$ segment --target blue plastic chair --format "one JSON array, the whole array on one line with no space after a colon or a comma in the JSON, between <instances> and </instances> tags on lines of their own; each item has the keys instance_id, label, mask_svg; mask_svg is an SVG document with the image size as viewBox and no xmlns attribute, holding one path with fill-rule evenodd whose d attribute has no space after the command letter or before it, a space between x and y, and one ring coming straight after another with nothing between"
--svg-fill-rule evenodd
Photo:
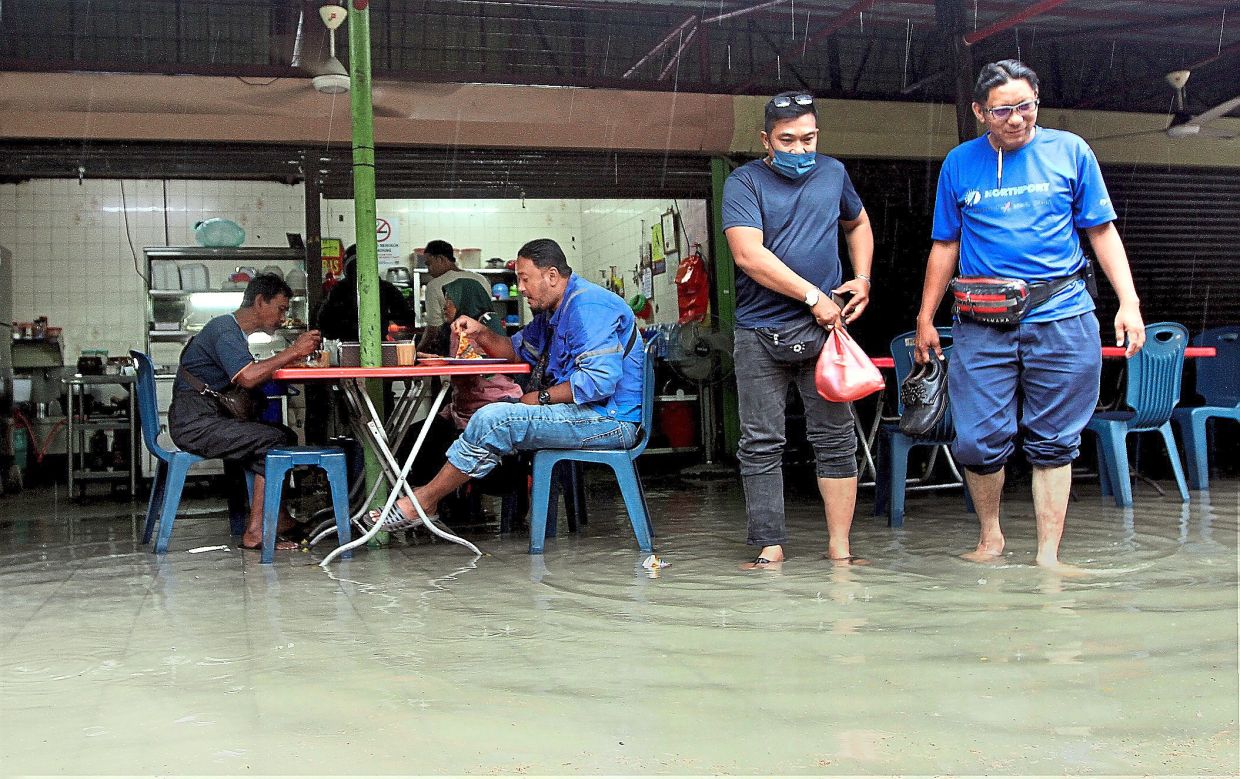
<instances>
[{"instance_id":1,"label":"blue plastic chair","mask_svg":"<svg viewBox=\"0 0 1240 779\"><path fill-rule=\"evenodd\" d=\"M150 495L142 544L149 543L158 521L159 531L154 550L156 554L166 554L187 473L190 467L205 458L176 448L166 449L157 441L160 431L153 362L146 353L130 350L137 369L137 399L143 439L148 449L158 460ZM244 516L232 516L231 521L233 533L239 535L244 528ZM247 470L247 497L252 489L253 477Z\"/></svg>"},{"instance_id":2,"label":"blue plastic chair","mask_svg":"<svg viewBox=\"0 0 1240 779\"><path fill-rule=\"evenodd\" d=\"M875 495L874 516L887 513L890 527L899 528L903 525L907 480L908 457L913 448L924 446L947 446L954 440L954 428L950 408L934 431L924 436L912 437L901 432L897 424L886 423L879 429L883 445L875 481ZM890 350L895 365L897 398L899 385L914 368L915 330L897 336L891 341ZM938 327L945 357L951 354L951 328ZM966 508L972 512L972 505L965 486ZM902 416L904 409L902 401L898 401L897 409ZM953 488L957 484L946 484L940 486Z\"/></svg>"},{"instance_id":3,"label":"blue plastic chair","mask_svg":"<svg viewBox=\"0 0 1240 779\"><path fill-rule=\"evenodd\" d=\"M1126 437L1131 433L1157 432L1162 436L1182 499L1186 503L1189 498L1179 454L1170 424L1172 412L1180 397L1184 352L1188 342L1188 333L1184 326L1174 322L1153 323L1146 327L1146 342L1141 351L1127 360L1126 405L1132 410L1099 412L1094 414L1086 428L1097 434L1100 481L1103 495L1113 495L1117 506L1132 506L1132 490Z\"/></svg>"},{"instance_id":4,"label":"blue plastic chair","mask_svg":"<svg viewBox=\"0 0 1240 779\"><path fill-rule=\"evenodd\" d=\"M1184 444L1188 483L1191 489L1208 490L1208 443L1207 425L1210 419L1227 419L1240 421L1240 326L1232 325L1205 331L1192 340L1195 346L1213 346L1217 351L1216 357L1199 359L1196 363L1196 391L1205 399L1205 406L1174 409L1172 419L1178 428Z\"/></svg>"},{"instance_id":5,"label":"blue plastic chair","mask_svg":"<svg viewBox=\"0 0 1240 779\"><path fill-rule=\"evenodd\" d=\"M348 491L348 467L346 455L343 449L338 447L291 446L274 448L268 451L265 458L265 480L261 564L272 564L274 556L280 504L285 477L289 470L298 466L313 466L321 468L326 472L329 482L339 545L347 544L351 539L351 530ZM345 551L341 557L352 557L352 551Z\"/></svg>"},{"instance_id":6,"label":"blue plastic chair","mask_svg":"<svg viewBox=\"0 0 1240 779\"><path fill-rule=\"evenodd\" d=\"M638 439L633 448L625 450L555 449L540 450L535 453L533 461L533 479L529 554L542 554L547 532L551 486L554 467L560 461L588 462L609 465L615 472L635 535L641 551L652 552L652 535L650 519L643 488L634 462L644 451L649 439L653 416L654 372L655 349L646 349L643 365L643 384L641 426Z\"/></svg>"}]
</instances>

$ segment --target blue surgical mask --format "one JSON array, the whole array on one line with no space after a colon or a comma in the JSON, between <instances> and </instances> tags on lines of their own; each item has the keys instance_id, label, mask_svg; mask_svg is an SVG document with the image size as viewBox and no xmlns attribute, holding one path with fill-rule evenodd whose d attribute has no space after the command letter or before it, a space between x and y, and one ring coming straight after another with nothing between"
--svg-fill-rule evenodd
<instances>
[{"instance_id":1,"label":"blue surgical mask","mask_svg":"<svg viewBox=\"0 0 1240 779\"><path fill-rule=\"evenodd\" d=\"M795 179L810 171L816 164L816 153L810 152L799 154L772 149L772 157L771 166L777 171L788 178Z\"/></svg>"}]
</instances>

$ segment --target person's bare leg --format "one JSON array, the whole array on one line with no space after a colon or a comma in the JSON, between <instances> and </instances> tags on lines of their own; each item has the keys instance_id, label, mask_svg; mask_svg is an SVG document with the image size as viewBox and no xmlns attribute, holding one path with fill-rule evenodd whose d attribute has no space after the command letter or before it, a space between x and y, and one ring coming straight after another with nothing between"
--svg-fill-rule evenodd
<instances>
[{"instance_id":1,"label":"person's bare leg","mask_svg":"<svg viewBox=\"0 0 1240 779\"><path fill-rule=\"evenodd\" d=\"M433 516L437 511L438 504L442 499L470 481L470 477L459 470L449 463L445 463L439 472L427 484L414 488L413 492L424 512L429 516ZM406 496L401 496L395 504L406 518L412 519L419 516L411 500Z\"/></svg>"},{"instance_id":2,"label":"person's bare leg","mask_svg":"<svg viewBox=\"0 0 1240 779\"><path fill-rule=\"evenodd\" d=\"M1036 564L1065 574L1078 574L1085 573L1081 569L1061 564L1058 559L1058 550L1064 527L1071 486L1071 465L1049 468L1033 468L1032 488L1037 530L1037 543Z\"/></svg>"},{"instance_id":3,"label":"person's bare leg","mask_svg":"<svg viewBox=\"0 0 1240 779\"><path fill-rule=\"evenodd\" d=\"M975 551L961 555L964 559L975 562L990 562L1002 557L1005 543L1000 524L1000 509L1002 492L1005 479L1005 471L1001 469L993 474L979 474L965 469L965 477L979 522L980 530L978 545Z\"/></svg>"},{"instance_id":4,"label":"person's bare leg","mask_svg":"<svg viewBox=\"0 0 1240 779\"><path fill-rule=\"evenodd\" d=\"M851 561L851 556L849 535L855 511L857 487L857 476L844 478L828 478L818 477L817 482L824 505L828 536L827 558L836 561Z\"/></svg>"},{"instance_id":5,"label":"person's bare leg","mask_svg":"<svg viewBox=\"0 0 1240 779\"><path fill-rule=\"evenodd\" d=\"M246 529L242 536L242 546L250 548L256 548L262 544L262 529L265 494L265 476L255 473L250 501L250 511ZM292 550L298 547L297 543L277 539L276 550ZM281 505L280 516L280 523L287 522L291 523L291 519ZM276 525L279 529L282 524Z\"/></svg>"}]
</instances>

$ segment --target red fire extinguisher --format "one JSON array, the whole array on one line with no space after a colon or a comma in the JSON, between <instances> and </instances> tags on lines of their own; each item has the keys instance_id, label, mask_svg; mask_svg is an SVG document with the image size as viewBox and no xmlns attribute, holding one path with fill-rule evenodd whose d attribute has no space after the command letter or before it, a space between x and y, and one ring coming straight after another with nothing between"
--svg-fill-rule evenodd
<instances>
[{"instance_id":1,"label":"red fire extinguisher","mask_svg":"<svg viewBox=\"0 0 1240 779\"><path fill-rule=\"evenodd\" d=\"M701 244L694 244L694 253L681 261L674 280L677 288L677 297L679 312L679 324L703 321L706 317L709 301L709 281L706 270L706 265L701 253Z\"/></svg>"}]
</instances>

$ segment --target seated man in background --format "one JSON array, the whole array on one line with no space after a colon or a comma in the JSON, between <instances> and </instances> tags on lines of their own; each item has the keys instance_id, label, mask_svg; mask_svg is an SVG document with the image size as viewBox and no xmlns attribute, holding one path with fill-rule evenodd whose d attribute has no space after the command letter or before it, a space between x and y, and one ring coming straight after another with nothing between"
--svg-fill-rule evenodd
<instances>
[{"instance_id":1,"label":"seated man in background","mask_svg":"<svg viewBox=\"0 0 1240 779\"><path fill-rule=\"evenodd\" d=\"M287 316L293 291L277 275L259 274L247 285L239 310L213 319L188 343L182 353L169 414L169 430L174 443L183 450L207 458L221 458L228 464L239 464L255 475L248 522L240 545L252 550L261 547L265 456L270 449L297 443L297 435L284 425L254 420L240 420L225 412L212 393L220 393L232 385L258 392L277 370L305 359L319 348L321 337L316 329L301 334L293 344L269 358L256 361L249 350L248 336L256 332L275 333ZM282 530L292 523L290 518L281 510ZM283 541L276 548L291 549L297 545Z\"/></svg>"},{"instance_id":2,"label":"seated man in background","mask_svg":"<svg viewBox=\"0 0 1240 779\"><path fill-rule=\"evenodd\" d=\"M324 338L328 339L355 342L359 340L359 325L356 258L357 248L355 243L346 249L345 257L344 276L331 290L319 310L316 323ZM390 323L411 327L414 323L414 314L398 288L390 282L380 279L379 286L381 341L387 336Z\"/></svg>"},{"instance_id":3,"label":"seated man in background","mask_svg":"<svg viewBox=\"0 0 1240 779\"><path fill-rule=\"evenodd\" d=\"M447 461L428 483L413 490L417 505L407 497L399 498L387 525L399 528L419 523L419 509L433 515L440 500L474 478L480 478L494 470L503 456L519 451L578 448L621 449L635 445L641 416L644 346L631 310L622 298L573 273L560 246L549 238L531 241L519 250L516 268L519 289L534 314L531 323L510 339L470 317L457 318L452 332L475 342L486 354L532 365L529 389L517 402L494 402L475 411L460 436L447 450Z\"/></svg>"},{"instance_id":4,"label":"seated man in background","mask_svg":"<svg viewBox=\"0 0 1240 779\"><path fill-rule=\"evenodd\" d=\"M462 280L469 280L477 285L489 299L491 287L489 280L481 274L459 268L452 245L445 240L433 240L428 242L423 252L427 270L431 277L425 288L425 326L419 346L423 351L434 352L446 349L447 342L439 329L453 320L445 315L446 300L445 287L451 283ZM413 262L417 262L415 254Z\"/></svg>"}]
</instances>

